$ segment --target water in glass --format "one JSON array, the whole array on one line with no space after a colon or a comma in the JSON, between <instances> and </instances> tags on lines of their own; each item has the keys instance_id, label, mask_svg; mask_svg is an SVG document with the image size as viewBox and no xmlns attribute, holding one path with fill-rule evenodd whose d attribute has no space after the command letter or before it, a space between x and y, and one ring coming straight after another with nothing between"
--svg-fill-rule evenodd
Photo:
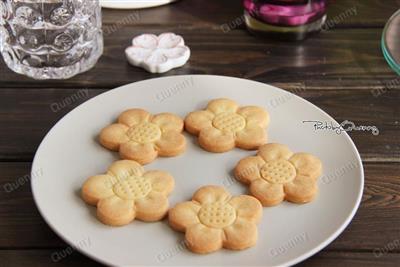
<instances>
[{"instance_id":1,"label":"water in glass","mask_svg":"<svg viewBox=\"0 0 400 267\"><path fill-rule=\"evenodd\" d=\"M98 0L0 0L0 51L7 66L16 72L38 79L65 79L87 70L94 66L103 51L103 40L101 28L101 10Z\"/></svg>"}]
</instances>

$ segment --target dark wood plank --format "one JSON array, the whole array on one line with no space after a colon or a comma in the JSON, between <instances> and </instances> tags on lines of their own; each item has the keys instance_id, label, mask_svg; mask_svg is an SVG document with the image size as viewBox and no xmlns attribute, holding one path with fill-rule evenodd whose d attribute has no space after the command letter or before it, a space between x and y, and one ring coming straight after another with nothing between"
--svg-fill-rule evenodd
<instances>
[{"instance_id":1,"label":"dark wood plank","mask_svg":"<svg viewBox=\"0 0 400 267\"><path fill-rule=\"evenodd\" d=\"M0 250L0 261L4 267L19 267L23 266L36 267L42 267L46 266L53 267L59 267L66 266L64 267L79 266L91 267L98 266L104 266L77 252L68 247L57 249L29 250Z\"/></svg>"},{"instance_id":2,"label":"dark wood plank","mask_svg":"<svg viewBox=\"0 0 400 267\"><path fill-rule=\"evenodd\" d=\"M322 251L311 258L295 266L314 267L327 266L338 267L336 266L350 267L389 267L398 266L400 263L400 254L396 254L390 253L377 257L373 253L351 252L342 252Z\"/></svg>"},{"instance_id":3,"label":"dark wood plank","mask_svg":"<svg viewBox=\"0 0 400 267\"><path fill-rule=\"evenodd\" d=\"M60 258L57 253L64 253L64 249L55 250L49 249L45 249L41 250L4 250L0 251L0 260L5 264L4 267L35 266L41 267L46 266L104 266L75 251L70 254L62 254L67 256ZM396 254L390 253L377 257L373 253L357 252L343 252L323 251L295 266L328 266L336 267L339 261L341 266L362 267L386 267L384 266L391 267L400 264L400 254ZM65 250L70 251L67 247Z\"/></svg>"},{"instance_id":4,"label":"dark wood plank","mask_svg":"<svg viewBox=\"0 0 400 267\"><path fill-rule=\"evenodd\" d=\"M365 185L362 202L361 206L352 222L348 227L327 249L339 250L354 249L367 250L375 252L386 251L389 247L391 252L400 252L400 233L399 224L395 223L391 225L390 221L396 217L396 221L400 221L400 167L399 163L387 164L368 163L364 165L365 177Z\"/></svg>"},{"instance_id":5,"label":"dark wood plank","mask_svg":"<svg viewBox=\"0 0 400 267\"><path fill-rule=\"evenodd\" d=\"M400 0L337 0L329 9L328 30L302 43L287 43L255 38L244 30L241 1L222 0L205 3L201 0L182 0L175 4L154 9L135 11L105 10L103 14L106 50L99 63L93 70L66 81L34 81L10 72L0 59L0 89L0 126L0 160L30 161L37 146L44 135L55 122L75 106L108 89L131 82L161 76L198 73L237 76L274 84L297 93L327 111L338 121L351 120L358 124L376 125L381 131L379 136L358 132L351 134L365 161L366 183L362 205L349 227L328 248L298 266L337 266L339 262L344 266L400 266L400 234L398 224L400 220L400 188L399 175L400 147L397 141L399 134L399 120L400 81L388 67L381 54L379 45L381 29L391 14L400 7ZM18 162L1 162L0 167L0 258L1 266L100 266L99 264L72 250L51 231L40 216L33 202L29 186L30 163ZM193 51L192 59L185 67L162 75L153 75L129 66L124 59L123 51L132 36L144 32L158 32L173 31L183 35ZM68 97L75 95L81 96L60 110L53 110ZM97 89L80 92L79 88ZM17 187L10 192L11 184ZM218 56L219 62L213 61Z\"/></svg>"},{"instance_id":6,"label":"dark wood plank","mask_svg":"<svg viewBox=\"0 0 400 267\"><path fill-rule=\"evenodd\" d=\"M400 254L389 253L379 257L375 257L373 253L353 252L342 252L322 251L309 259L295 266L320 267L320 266L333 267L337 267L339 262L341 266L348 267L389 267L398 266L400 263ZM0 251L0 261L3 262L5 267L13 267L28 266L32 267L55 266L57 267L62 266L89 266L103 266L76 252L73 253L55 262L51 259L51 256L60 251L48 249L42 250L4 250Z\"/></svg>"},{"instance_id":7,"label":"dark wood plank","mask_svg":"<svg viewBox=\"0 0 400 267\"><path fill-rule=\"evenodd\" d=\"M374 125L381 131L377 137L368 132L351 132L350 134L355 142L364 160L369 161L400 161L400 146L397 141L400 126L399 121L400 108L398 104L400 97L400 90L392 89L387 89L378 96L374 96L375 90L364 89L356 90L322 90L299 86L292 84L278 84L279 86L292 91L310 101L330 114L339 122L346 120L352 121L357 125ZM52 126L66 113L79 104L100 93L105 90L67 89L20 89L1 89L0 105L3 109L0 113L0 125L3 125L0 135L0 160L21 160L30 161L42 139ZM274 103L265 102L266 107L273 107ZM283 100L282 104L290 104L290 100ZM276 105L280 105L281 101L277 101Z\"/></svg>"},{"instance_id":8,"label":"dark wood plank","mask_svg":"<svg viewBox=\"0 0 400 267\"><path fill-rule=\"evenodd\" d=\"M331 250L360 250L372 252L377 249L384 248L390 243L400 239L398 224L400 220L400 166L395 163L375 164L368 162L365 166L366 183L363 201L361 206L350 226L326 249ZM30 172L30 163L0 163L0 248L16 249L21 248L46 248L53 247L60 248L66 245L45 225L38 212L32 198L29 182L27 176ZM390 252L400 252L400 245L393 248ZM19 183L18 180L26 181Z\"/></svg>"},{"instance_id":9,"label":"dark wood plank","mask_svg":"<svg viewBox=\"0 0 400 267\"><path fill-rule=\"evenodd\" d=\"M338 28L343 27L382 27L386 23L388 19L400 6L400 2L397 0L390 1L370 0L365 1L353 0L333 0L329 8L328 16L328 20L334 21L339 19L339 23L334 23ZM349 11L355 8L355 15ZM343 18L342 20L339 18Z\"/></svg>"},{"instance_id":10,"label":"dark wood plank","mask_svg":"<svg viewBox=\"0 0 400 267\"><path fill-rule=\"evenodd\" d=\"M0 132L0 143L4 153L0 152L0 159L31 161L36 150L41 140L53 125L68 112L81 103L85 102L92 97L101 93L104 90L89 90L85 89L67 90L45 89L22 89L18 90L10 89L0 89L0 100L1 105L0 120L0 124L3 128ZM9 135L13 137L6 141L4 138ZM13 152L14 148L17 151Z\"/></svg>"},{"instance_id":11,"label":"dark wood plank","mask_svg":"<svg viewBox=\"0 0 400 267\"><path fill-rule=\"evenodd\" d=\"M64 242L52 231L42 218L34 203L30 187L30 163L0 163L0 214L0 250L3 248L12 248L17 247L22 248L39 247L48 247L61 248L66 246Z\"/></svg>"},{"instance_id":12,"label":"dark wood plank","mask_svg":"<svg viewBox=\"0 0 400 267\"><path fill-rule=\"evenodd\" d=\"M204 0L182 0L171 5L152 9L134 11L103 9L103 24L113 24L146 25L162 26L169 25L178 25L182 27L198 28L202 27L219 28L225 24L231 25L239 28L243 28L242 20L239 19L243 13L242 1L220 0L205 3ZM335 27L382 27L390 16L400 7L400 2L397 0L385 0L387 1L375 0L362 1L356 0L333 0L328 10L329 19L333 20L337 17L342 18L339 23L335 23ZM355 7L356 12L347 12Z\"/></svg>"},{"instance_id":13,"label":"dark wood plank","mask_svg":"<svg viewBox=\"0 0 400 267\"><path fill-rule=\"evenodd\" d=\"M321 88L330 89L353 88L366 87L370 88L383 86L398 77L388 66L381 53L380 42L382 29L336 29L322 33L301 43L281 42L257 38L251 35L244 30L238 30L225 33L218 29L187 29L176 26L161 26L157 28L150 26L125 25L114 34L106 36L104 54L93 70L64 81L35 81L14 73L7 69L3 62L0 63L0 87L4 88L17 87L89 88L111 88L132 82L155 77L185 74L210 74L249 78L267 83L282 83L303 84L308 88ZM183 35L192 50L192 55L190 60L184 67L170 71L161 75L148 73L142 69L130 66L125 59L124 49L130 44L132 36L145 32L159 33L164 31L173 31Z\"/></svg>"}]
</instances>

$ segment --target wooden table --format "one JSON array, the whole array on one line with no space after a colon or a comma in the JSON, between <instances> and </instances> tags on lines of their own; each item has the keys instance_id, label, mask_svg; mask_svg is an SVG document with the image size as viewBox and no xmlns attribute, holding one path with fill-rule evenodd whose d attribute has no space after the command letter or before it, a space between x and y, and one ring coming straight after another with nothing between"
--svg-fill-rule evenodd
<instances>
[{"instance_id":1,"label":"wooden table","mask_svg":"<svg viewBox=\"0 0 400 267\"><path fill-rule=\"evenodd\" d=\"M362 204L351 224L335 241L322 251L300 265L307 266L400 266L400 133L400 80L388 66L381 53L380 40L384 24L400 5L399 0L339 0L329 9L329 16L332 27L305 42L295 43L280 42L258 39L248 34L241 23L242 6L239 0L183 0L173 5L140 11L104 10L103 15L105 38L105 51L100 61L93 70L66 81L37 81L12 73L1 60L0 70L0 266L97 266L98 264L75 252L56 262L52 261L51 254L64 251L67 246L43 221L33 201L28 177L33 156L40 142L49 129L65 114L88 99L121 85L159 76L147 73L126 63L123 52L133 36L145 32L157 33L171 31L182 34L193 51L191 60L185 67L171 71L161 76L184 74L211 74L241 77L275 85L298 94L326 111L338 121L349 120L359 125L376 125L381 133L377 136L364 132L350 132L362 156L364 164L366 181ZM83 89L88 89L87 97L82 97L56 112L51 109L52 103L59 103ZM18 187L14 191L7 193L4 186L8 183L17 183ZM352 8L356 10L357 15L343 16Z\"/></svg>"}]
</instances>

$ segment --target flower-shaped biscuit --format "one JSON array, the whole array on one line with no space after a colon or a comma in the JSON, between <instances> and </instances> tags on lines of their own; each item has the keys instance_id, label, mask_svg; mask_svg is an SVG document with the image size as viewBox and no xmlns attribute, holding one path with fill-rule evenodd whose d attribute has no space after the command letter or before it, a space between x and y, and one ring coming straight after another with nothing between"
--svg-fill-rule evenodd
<instances>
[{"instance_id":1,"label":"flower-shaped biscuit","mask_svg":"<svg viewBox=\"0 0 400 267\"><path fill-rule=\"evenodd\" d=\"M304 203L312 201L318 192L317 181L322 171L322 164L320 160L311 154L303 153L298 153L294 154L287 146L279 144L267 144L260 147L257 156L248 157L240 160L235 169L235 175L238 180L246 184L250 184L250 193L254 196L265 206L270 206L277 205L285 199L291 202L298 203Z\"/></svg>"},{"instance_id":2,"label":"flower-shaped biscuit","mask_svg":"<svg viewBox=\"0 0 400 267\"><path fill-rule=\"evenodd\" d=\"M154 116L142 109L131 109L122 113L118 119L118 123L108 126L101 131L99 138L101 144L108 149L115 151L119 151L120 155L123 159L129 159L134 160L142 164L146 164L151 162L158 156L167 157L176 156L185 151L186 141L182 133L183 127L183 120L174 114L168 113L162 113Z\"/></svg>"},{"instance_id":3,"label":"flower-shaped biscuit","mask_svg":"<svg viewBox=\"0 0 400 267\"><path fill-rule=\"evenodd\" d=\"M108 225L115 226L120 226L128 224L136 218L143 221L157 221L162 219L167 213L169 205L167 197L172 191L174 187L174 180L172 176L165 172L161 171L149 171L145 172L140 164L134 161L126 160L121 160L113 163L109 168L106 174L93 176L87 179L82 188L82 197L86 203L97 207L97 216L101 222Z\"/></svg>"},{"instance_id":4,"label":"flower-shaped biscuit","mask_svg":"<svg viewBox=\"0 0 400 267\"><path fill-rule=\"evenodd\" d=\"M152 73L162 73L177 67L183 66L188 60L190 56L190 50L184 43L184 39L180 36L173 33L164 33L158 36L151 34L143 34L134 38L132 42L132 46L128 47L125 52L128 60L132 65L141 67Z\"/></svg>"},{"instance_id":5,"label":"flower-shaped biscuit","mask_svg":"<svg viewBox=\"0 0 400 267\"><path fill-rule=\"evenodd\" d=\"M171 227L178 231L185 232L185 238L186 244L190 250L196 253L209 253L224 248L235 250L241 250L255 245L257 241L257 225L262 215L262 207L259 201L253 197L246 195L232 197L223 187L215 186L204 186L195 192L191 201L180 203L169 211L169 222Z\"/></svg>"},{"instance_id":6,"label":"flower-shaped biscuit","mask_svg":"<svg viewBox=\"0 0 400 267\"><path fill-rule=\"evenodd\" d=\"M206 150L212 152L225 152L237 147L250 150L255 149L266 142L267 137L266 128L269 122L269 114L262 108L254 106L239 107L236 102L228 99L216 99L209 102L206 109L190 113L185 119L185 127L188 132L194 135L198 135L199 144Z\"/></svg>"}]
</instances>

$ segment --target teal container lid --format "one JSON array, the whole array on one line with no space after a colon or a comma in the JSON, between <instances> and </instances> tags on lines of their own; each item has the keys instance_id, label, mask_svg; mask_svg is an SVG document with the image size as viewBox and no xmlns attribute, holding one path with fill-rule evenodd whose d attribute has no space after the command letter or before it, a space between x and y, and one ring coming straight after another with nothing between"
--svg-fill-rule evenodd
<instances>
[{"instance_id":1,"label":"teal container lid","mask_svg":"<svg viewBox=\"0 0 400 267\"><path fill-rule=\"evenodd\" d=\"M400 10L398 10L389 20L386 25L383 32L381 41L382 49L384 56L388 63L395 72L400 76Z\"/></svg>"}]
</instances>

